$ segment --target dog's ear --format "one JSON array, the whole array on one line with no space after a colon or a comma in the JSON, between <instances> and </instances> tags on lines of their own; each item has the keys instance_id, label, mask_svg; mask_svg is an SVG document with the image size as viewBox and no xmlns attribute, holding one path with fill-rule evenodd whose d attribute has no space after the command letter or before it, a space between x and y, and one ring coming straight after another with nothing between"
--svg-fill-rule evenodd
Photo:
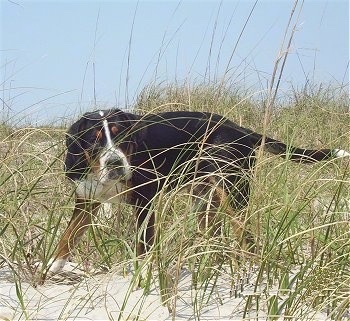
<instances>
[{"instance_id":1,"label":"dog's ear","mask_svg":"<svg viewBox=\"0 0 350 321\"><path fill-rule=\"evenodd\" d=\"M87 159L82 146L82 136L84 133L85 128L84 123L86 120L84 116L70 126L66 134L66 143L67 151L65 161L65 172L67 177L73 180L78 180L83 177L86 172L88 168L88 164Z\"/></svg>"}]
</instances>

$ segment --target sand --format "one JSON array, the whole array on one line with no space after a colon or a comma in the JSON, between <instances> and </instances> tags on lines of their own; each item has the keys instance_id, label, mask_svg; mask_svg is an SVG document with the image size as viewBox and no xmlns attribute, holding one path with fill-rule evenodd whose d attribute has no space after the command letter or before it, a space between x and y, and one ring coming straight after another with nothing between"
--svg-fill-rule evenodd
<instances>
[{"instance_id":1,"label":"sand","mask_svg":"<svg viewBox=\"0 0 350 321\"><path fill-rule=\"evenodd\" d=\"M232 287L232 277L226 272L209 284L199 286L197 290L192 286L192 276L188 270L182 269L180 275L176 293L169 299L168 304L162 305L156 277L153 281L148 295L144 295L144 289L133 286L133 277L132 273L124 275L117 271L101 273L87 277L71 263L66 265L64 274L48 280L43 285L34 287L27 282L16 283L13 278L13 274L7 266L0 267L0 320L242 320L247 300L257 294L253 285L255 276L253 272L238 285ZM258 311L255 303L246 316L246 320L267 320L267 301L265 289L267 284L263 284L258 289L260 297ZM328 318L324 312L312 311L305 306L306 315L300 310L300 318L296 317L291 320L305 319L310 320L324 320ZM19 286L21 290L22 296L17 295ZM279 299L283 301L283 297L279 294ZM284 316L280 316L281 321Z\"/></svg>"}]
</instances>

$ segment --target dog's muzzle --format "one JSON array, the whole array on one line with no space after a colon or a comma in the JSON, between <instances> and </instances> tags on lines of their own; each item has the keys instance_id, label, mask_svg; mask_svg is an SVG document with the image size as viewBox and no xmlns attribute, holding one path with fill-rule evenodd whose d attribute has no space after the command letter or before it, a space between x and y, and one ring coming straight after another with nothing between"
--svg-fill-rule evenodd
<instances>
[{"instance_id":1,"label":"dog's muzzle","mask_svg":"<svg viewBox=\"0 0 350 321\"><path fill-rule=\"evenodd\" d=\"M113 148L114 149L109 149L101 155L100 162L100 166L101 170L100 177L101 181L104 182L111 180L127 181L131 176L130 164L129 164L125 154L119 149Z\"/></svg>"},{"instance_id":2,"label":"dog's muzzle","mask_svg":"<svg viewBox=\"0 0 350 321\"><path fill-rule=\"evenodd\" d=\"M126 176L125 166L124 165L123 159L122 159L118 157L113 158L114 157L111 158L106 160L106 164L105 164L107 171L108 179L113 180L124 179L122 178Z\"/></svg>"}]
</instances>

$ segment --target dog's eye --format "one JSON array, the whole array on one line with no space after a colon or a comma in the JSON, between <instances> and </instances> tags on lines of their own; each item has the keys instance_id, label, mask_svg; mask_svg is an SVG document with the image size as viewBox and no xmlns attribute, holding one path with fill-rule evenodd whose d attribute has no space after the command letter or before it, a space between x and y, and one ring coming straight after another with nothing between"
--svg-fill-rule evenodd
<instances>
[{"instance_id":1,"label":"dog's eye","mask_svg":"<svg viewBox=\"0 0 350 321\"><path fill-rule=\"evenodd\" d=\"M111 128L111 131L113 135L116 135L117 134L119 130L117 126L113 125Z\"/></svg>"},{"instance_id":2,"label":"dog's eye","mask_svg":"<svg viewBox=\"0 0 350 321\"><path fill-rule=\"evenodd\" d=\"M96 141L100 141L102 138L102 131L100 130L96 130L95 135Z\"/></svg>"},{"instance_id":3,"label":"dog's eye","mask_svg":"<svg viewBox=\"0 0 350 321\"><path fill-rule=\"evenodd\" d=\"M99 144L99 143L102 139L103 138L103 134L101 130L99 130L95 129L87 135L86 135L85 139L84 139L86 143L88 148L95 148L97 144L98 146Z\"/></svg>"}]
</instances>

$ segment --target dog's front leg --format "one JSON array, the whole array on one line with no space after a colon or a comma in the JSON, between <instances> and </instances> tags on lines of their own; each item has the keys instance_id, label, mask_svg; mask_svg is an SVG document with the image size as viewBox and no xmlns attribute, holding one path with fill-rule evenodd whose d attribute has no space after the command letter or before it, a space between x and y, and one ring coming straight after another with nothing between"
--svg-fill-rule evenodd
<instances>
[{"instance_id":1,"label":"dog's front leg","mask_svg":"<svg viewBox=\"0 0 350 321\"><path fill-rule=\"evenodd\" d=\"M145 253L149 251L154 242L154 234L155 216L153 212L149 212L147 208L143 208L138 212L137 217L137 223L138 233L140 234L138 238L137 249L137 256L140 257L144 255Z\"/></svg>"},{"instance_id":2,"label":"dog's front leg","mask_svg":"<svg viewBox=\"0 0 350 321\"><path fill-rule=\"evenodd\" d=\"M135 284L137 288L144 288L144 290L149 291L152 263L144 258L151 248L154 243L155 234L155 215L147 206L142 208L139 207L137 211L137 241L136 252L137 258L135 267L136 269L136 275Z\"/></svg>"},{"instance_id":3,"label":"dog's front leg","mask_svg":"<svg viewBox=\"0 0 350 321\"><path fill-rule=\"evenodd\" d=\"M76 202L72 217L65 231L58 244L54 256L50 260L48 264L48 272L55 273L59 272L64 266L68 259L71 252L79 242L84 233L91 224L92 216L97 214L100 203L87 200L77 199Z\"/></svg>"}]
</instances>

